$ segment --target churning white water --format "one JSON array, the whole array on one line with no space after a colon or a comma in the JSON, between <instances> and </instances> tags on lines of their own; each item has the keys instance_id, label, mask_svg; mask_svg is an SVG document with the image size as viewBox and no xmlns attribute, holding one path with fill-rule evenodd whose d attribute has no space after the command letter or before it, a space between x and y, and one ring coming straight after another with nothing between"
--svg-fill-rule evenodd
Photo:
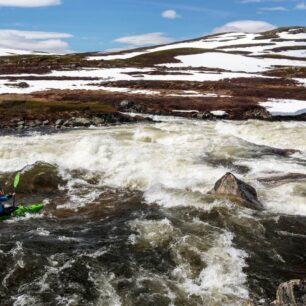
<instances>
[{"instance_id":1,"label":"churning white water","mask_svg":"<svg viewBox=\"0 0 306 306\"><path fill-rule=\"evenodd\" d=\"M304 193L299 183L292 183L285 186L267 187L259 183L258 178L296 173L306 173L306 123L296 122L275 122L271 123L255 121L241 122L204 122L169 118L162 123L121 126L89 130L78 130L52 135L35 135L24 137L6 136L0 138L1 171L14 171L19 170L38 161L46 162L58 166L64 175L68 175L69 170L83 169L100 175L100 185L121 188L128 188L143 191L147 202L166 206L195 205L208 209L201 200L219 178L228 171L232 171L239 177L257 187L260 197L267 209L290 214L306 214L306 206ZM267 153L266 146L282 149L294 149L299 151L289 158ZM249 170L242 175L234 169L244 165ZM86 201L94 198L95 194L86 196ZM70 182L71 188L75 182Z\"/></svg>"},{"instance_id":2,"label":"churning white water","mask_svg":"<svg viewBox=\"0 0 306 306\"><path fill-rule=\"evenodd\" d=\"M57 208L77 209L92 203L108 188L140 191L143 195L144 203L149 206L159 205L162 209L189 208L207 212L217 207L232 208L236 205L225 200L208 198L207 193L218 179L229 171L256 188L267 213L273 215L306 215L306 192L305 181L281 181L274 184L264 184L263 178L287 175L291 173L306 174L306 123L298 122L261 122L257 121L237 122L226 121L214 122L193 121L174 118L159 118L160 122L150 124L126 125L85 130L76 130L55 134L45 135L35 134L23 137L11 136L0 137L0 152L1 168L3 172L25 171L37 162L45 162L57 166L62 177L67 179L68 199ZM138 249L160 249L166 247L175 266L168 275L150 273L139 270L135 276L138 287L144 286L144 282L152 282L159 292L170 301L168 305L181 305L176 301L179 297L185 301L192 297L198 297L189 305L242 305L250 296L247 284L247 276L244 271L249 254L233 242L235 234L227 229L216 227L194 216L179 227L166 217L160 220L146 220L138 217L127 224L133 233L125 243ZM105 305L130 305L128 296L119 296L111 284L114 279L102 272L97 275L92 272L91 277L101 292L100 302L95 305L103 305L106 290L110 299ZM241 207L237 213L239 218L255 223L254 211ZM290 156L281 156L273 148L298 150ZM36 231L40 237L49 237L50 231L39 227ZM21 300L31 301L32 297L24 295L16 295L16 306ZM97 179L94 188L88 184L86 179L93 176ZM49 275L44 274L40 280L35 280L42 283ZM191 265L190 260L196 258L197 266ZM72 175L72 171L81 171L79 176ZM87 187L86 192L80 191L80 186ZM54 270L62 268L54 266Z\"/></svg>"}]
</instances>

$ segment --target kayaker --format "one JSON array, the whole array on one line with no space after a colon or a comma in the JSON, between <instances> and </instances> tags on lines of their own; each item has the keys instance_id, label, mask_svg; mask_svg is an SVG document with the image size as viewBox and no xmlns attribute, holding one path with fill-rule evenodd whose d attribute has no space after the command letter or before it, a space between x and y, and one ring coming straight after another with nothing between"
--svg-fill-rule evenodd
<instances>
[{"instance_id":1,"label":"kayaker","mask_svg":"<svg viewBox=\"0 0 306 306\"><path fill-rule=\"evenodd\" d=\"M3 203L4 202L8 201L10 199L15 196L15 193L10 193L6 195L5 194L3 190L0 190L0 216L5 215L10 212L13 211L13 206L11 209L11 207L7 209L5 207Z\"/></svg>"}]
</instances>

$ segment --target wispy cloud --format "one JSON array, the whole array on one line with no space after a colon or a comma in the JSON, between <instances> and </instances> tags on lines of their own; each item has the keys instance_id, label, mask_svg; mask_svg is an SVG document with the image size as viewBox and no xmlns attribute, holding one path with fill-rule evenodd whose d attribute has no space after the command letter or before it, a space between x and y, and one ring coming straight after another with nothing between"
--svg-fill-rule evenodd
<instances>
[{"instance_id":1,"label":"wispy cloud","mask_svg":"<svg viewBox=\"0 0 306 306\"><path fill-rule=\"evenodd\" d=\"M0 0L0 6L20 7L41 7L46 6L57 5L61 4L61 0Z\"/></svg>"},{"instance_id":2,"label":"wispy cloud","mask_svg":"<svg viewBox=\"0 0 306 306\"><path fill-rule=\"evenodd\" d=\"M276 28L275 26L269 23L264 21L244 20L240 20L232 22L231 22L219 27L218 27L213 30L213 33L234 32L248 32L253 33L262 32L274 29Z\"/></svg>"},{"instance_id":3,"label":"wispy cloud","mask_svg":"<svg viewBox=\"0 0 306 306\"><path fill-rule=\"evenodd\" d=\"M180 4L173 2L163 2L165 1L160 2L149 0L133 0L133 3L137 2L138 3L144 5L149 5L167 8L171 7L173 10L190 12L207 14L220 17L224 17L228 16L232 13L231 12L221 9L215 9L209 8L205 6L199 5Z\"/></svg>"},{"instance_id":4,"label":"wispy cloud","mask_svg":"<svg viewBox=\"0 0 306 306\"><path fill-rule=\"evenodd\" d=\"M176 19L180 17L180 16L175 10L169 9L171 10L166 10L163 12L162 13L162 17L168 19Z\"/></svg>"},{"instance_id":5,"label":"wispy cloud","mask_svg":"<svg viewBox=\"0 0 306 306\"><path fill-rule=\"evenodd\" d=\"M71 38L73 35L66 33L49 32L29 31L25 31L6 29L0 29L0 48L6 48L22 50L37 51L41 51L59 53L65 53L69 52L69 44L65 41L63 39Z\"/></svg>"},{"instance_id":6,"label":"wispy cloud","mask_svg":"<svg viewBox=\"0 0 306 306\"><path fill-rule=\"evenodd\" d=\"M287 11L289 10L285 7L281 6L276 6L274 7L263 7L258 10L263 11L269 11L271 12L276 11L274 12L281 11Z\"/></svg>"},{"instance_id":7,"label":"wispy cloud","mask_svg":"<svg viewBox=\"0 0 306 306\"><path fill-rule=\"evenodd\" d=\"M242 0L239 2L244 4L253 3L258 3L273 2L283 2L286 0Z\"/></svg>"},{"instance_id":8,"label":"wispy cloud","mask_svg":"<svg viewBox=\"0 0 306 306\"><path fill-rule=\"evenodd\" d=\"M158 32L154 32L156 33L149 33L138 35L121 37L114 40L115 42L125 44L129 47L137 47L153 45L157 45L170 43L174 41L174 39L170 37L169 37L164 33Z\"/></svg>"},{"instance_id":9,"label":"wispy cloud","mask_svg":"<svg viewBox=\"0 0 306 306\"><path fill-rule=\"evenodd\" d=\"M304 2L300 3L295 6L295 9L300 10L306 10L306 3Z\"/></svg>"}]
</instances>

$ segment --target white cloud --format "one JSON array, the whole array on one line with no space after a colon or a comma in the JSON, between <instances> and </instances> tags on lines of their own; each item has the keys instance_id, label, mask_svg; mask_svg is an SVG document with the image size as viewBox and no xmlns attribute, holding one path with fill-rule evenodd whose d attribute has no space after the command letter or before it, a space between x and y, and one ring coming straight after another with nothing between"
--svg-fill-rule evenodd
<instances>
[{"instance_id":1,"label":"white cloud","mask_svg":"<svg viewBox=\"0 0 306 306\"><path fill-rule=\"evenodd\" d=\"M115 39L114 41L120 43L125 44L131 47L137 47L153 45L157 45L170 43L174 41L174 39L170 37L166 36L166 33L157 32L155 33L149 33L140 35L130 36L123 37Z\"/></svg>"},{"instance_id":2,"label":"white cloud","mask_svg":"<svg viewBox=\"0 0 306 306\"><path fill-rule=\"evenodd\" d=\"M167 10L162 13L162 17L169 19L176 19L180 17L175 10Z\"/></svg>"},{"instance_id":3,"label":"white cloud","mask_svg":"<svg viewBox=\"0 0 306 306\"><path fill-rule=\"evenodd\" d=\"M0 6L4 6L21 7L39 7L46 6L57 5L61 4L61 0L0 0Z\"/></svg>"},{"instance_id":4,"label":"white cloud","mask_svg":"<svg viewBox=\"0 0 306 306\"><path fill-rule=\"evenodd\" d=\"M247 32L254 33L268 31L276 28L275 26L269 23L264 21L244 20L242 20L238 21L230 22L220 27L215 28L212 33L233 32Z\"/></svg>"},{"instance_id":5,"label":"white cloud","mask_svg":"<svg viewBox=\"0 0 306 306\"><path fill-rule=\"evenodd\" d=\"M23 31L6 29L0 30L0 48L6 48L22 50L33 51L39 51L61 53L65 53L69 52L69 45L64 39L74 37L70 34L64 33L49 32Z\"/></svg>"},{"instance_id":6,"label":"white cloud","mask_svg":"<svg viewBox=\"0 0 306 306\"><path fill-rule=\"evenodd\" d=\"M297 4L295 8L295 9L300 10L306 10L306 5L303 1L302 3Z\"/></svg>"},{"instance_id":7,"label":"white cloud","mask_svg":"<svg viewBox=\"0 0 306 306\"><path fill-rule=\"evenodd\" d=\"M242 0L239 2L245 4L252 3L256 3L271 2L283 2L286 0Z\"/></svg>"},{"instance_id":8,"label":"white cloud","mask_svg":"<svg viewBox=\"0 0 306 306\"><path fill-rule=\"evenodd\" d=\"M261 11L288 11L288 9L282 6L277 6L275 7L268 7L260 8Z\"/></svg>"}]
</instances>

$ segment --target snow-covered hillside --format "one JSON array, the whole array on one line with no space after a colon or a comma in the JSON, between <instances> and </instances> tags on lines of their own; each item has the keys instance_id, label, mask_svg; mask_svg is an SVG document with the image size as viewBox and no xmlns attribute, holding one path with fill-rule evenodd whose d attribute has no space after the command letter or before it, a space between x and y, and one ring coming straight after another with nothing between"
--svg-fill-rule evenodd
<instances>
[{"instance_id":1,"label":"snow-covered hillside","mask_svg":"<svg viewBox=\"0 0 306 306\"><path fill-rule=\"evenodd\" d=\"M4 48L0 48L0 56L7 56L24 55L43 55L50 54L45 52L32 51L22 50L12 49Z\"/></svg>"},{"instance_id":2,"label":"snow-covered hillside","mask_svg":"<svg viewBox=\"0 0 306 306\"><path fill-rule=\"evenodd\" d=\"M130 51L117 53L92 56L88 57L88 60L111 60L132 58L140 55L174 49L192 48L216 50L227 52L240 52L250 56L281 55L288 56L306 58L306 33L304 28L293 28L255 34L251 33L231 33L217 34L194 40L186 41L158 47L148 48L141 51Z\"/></svg>"},{"instance_id":3,"label":"snow-covered hillside","mask_svg":"<svg viewBox=\"0 0 306 306\"><path fill-rule=\"evenodd\" d=\"M237 99L248 99L248 103L266 108L272 114L300 114L305 112L306 88L306 28L300 27L284 28L258 34L246 33L227 33L211 35L202 38L160 46L110 53L99 53L44 56L39 53L4 49L0 49L0 94L30 94L34 92L53 90L85 90L96 91L106 94L121 94L129 97L137 95L148 98L169 99L176 101L180 98L191 99L199 104L197 107L202 107L210 99L207 107L217 111L226 111L225 107L218 109L212 104L211 99L230 105L237 103ZM290 113L290 100L294 106ZM27 57L28 54L37 54L33 57Z\"/></svg>"}]
</instances>

